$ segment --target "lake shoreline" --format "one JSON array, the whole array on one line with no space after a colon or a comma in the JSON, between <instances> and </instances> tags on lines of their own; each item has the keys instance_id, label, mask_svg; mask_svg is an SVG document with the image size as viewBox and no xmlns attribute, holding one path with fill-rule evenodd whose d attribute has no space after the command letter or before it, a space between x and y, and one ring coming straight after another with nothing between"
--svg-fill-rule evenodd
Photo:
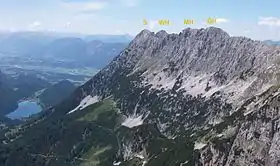
<instances>
[{"instance_id":1,"label":"lake shoreline","mask_svg":"<svg viewBox=\"0 0 280 166\"><path fill-rule=\"evenodd\" d=\"M35 114L39 113L44 110L43 109L42 105L39 100L35 98L34 100L34 98L31 100L22 100L18 102L18 106L17 109L10 113L5 116L12 120L24 119L29 117Z\"/></svg>"}]
</instances>

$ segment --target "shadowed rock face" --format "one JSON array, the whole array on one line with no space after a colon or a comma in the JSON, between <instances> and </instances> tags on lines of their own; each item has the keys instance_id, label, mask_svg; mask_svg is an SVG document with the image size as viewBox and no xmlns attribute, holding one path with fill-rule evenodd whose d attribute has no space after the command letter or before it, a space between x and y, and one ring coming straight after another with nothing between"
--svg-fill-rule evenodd
<instances>
[{"instance_id":1,"label":"shadowed rock face","mask_svg":"<svg viewBox=\"0 0 280 166\"><path fill-rule=\"evenodd\" d=\"M277 165L280 153L278 128L279 114L279 64L280 48L242 37L231 37L225 32L218 28L211 27L206 29L186 29L178 34L169 34L164 31L155 33L145 30L139 33L126 49L109 64L84 85L79 88L63 102L55 107L53 112L46 116L44 121L25 131L37 130L49 124L57 124L66 131L70 130L67 126L74 117L81 120L80 114L90 114L82 118L98 124L98 135L104 135L105 131L111 134L110 141L114 150L112 155L115 162L124 165L171 166L194 165L202 166L259 165ZM22 151L23 154L41 149L54 154L69 152L53 149L60 142L68 142L67 148L71 148L75 139L69 143L62 135L60 139L56 137L48 142L50 147L40 145L39 141L33 141L37 144ZM98 115L107 110L102 104L93 105L92 111L88 109L80 110L75 108L83 103L85 98L96 98L100 101L109 99L115 102L112 107L115 107L109 113L98 118ZM42 133L34 140L44 140L50 135ZM106 117L114 117L115 121L111 121L109 131ZM26 133L21 142L31 143ZM79 127L92 126L91 122L84 124L79 122ZM74 153L66 161L76 162ZM50 125L55 133L60 133L58 127ZM73 121L72 127L78 125L77 121ZM73 130L75 134L79 136L80 132ZM68 114L74 108L74 113Z\"/></svg>"}]
</instances>

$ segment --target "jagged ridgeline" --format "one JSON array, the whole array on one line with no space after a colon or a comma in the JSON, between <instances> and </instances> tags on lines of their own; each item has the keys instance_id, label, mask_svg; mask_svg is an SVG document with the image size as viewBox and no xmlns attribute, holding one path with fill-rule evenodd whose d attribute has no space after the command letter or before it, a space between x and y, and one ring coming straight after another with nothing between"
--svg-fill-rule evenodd
<instances>
[{"instance_id":1,"label":"jagged ridgeline","mask_svg":"<svg viewBox=\"0 0 280 166\"><path fill-rule=\"evenodd\" d=\"M126 166L225 166L275 165L279 164L280 154L279 111L280 101L279 78L280 48L243 37L231 37L225 32L218 28L211 27L204 29L186 29L178 34L169 34L164 31L155 33L145 30L139 33L126 49L121 52L108 66L103 69L84 85L80 87L65 100L50 110L43 112L40 117L17 127L5 129L1 132L0 165L7 166L72 166L109 166L113 165Z\"/></svg>"}]
</instances>

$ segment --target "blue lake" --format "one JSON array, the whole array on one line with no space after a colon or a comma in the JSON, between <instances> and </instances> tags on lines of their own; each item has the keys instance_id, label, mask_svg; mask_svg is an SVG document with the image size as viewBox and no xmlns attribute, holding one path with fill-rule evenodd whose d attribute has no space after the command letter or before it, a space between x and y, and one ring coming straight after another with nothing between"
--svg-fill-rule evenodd
<instances>
[{"instance_id":1,"label":"blue lake","mask_svg":"<svg viewBox=\"0 0 280 166\"><path fill-rule=\"evenodd\" d=\"M24 101L20 103L19 103L18 107L15 111L10 113L7 115L6 116L11 119L17 119L26 118L34 114L41 112L42 110L41 106L36 102L34 101Z\"/></svg>"}]
</instances>

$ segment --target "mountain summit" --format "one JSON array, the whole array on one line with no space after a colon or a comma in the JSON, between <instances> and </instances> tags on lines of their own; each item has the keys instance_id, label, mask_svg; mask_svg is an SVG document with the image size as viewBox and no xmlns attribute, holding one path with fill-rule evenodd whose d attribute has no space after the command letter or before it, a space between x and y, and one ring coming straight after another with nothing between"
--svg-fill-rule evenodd
<instances>
[{"instance_id":1,"label":"mountain summit","mask_svg":"<svg viewBox=\"0 0 280 166\"><path fill-rule=\"evenodd\" d=\"M177 34L168 34L164 30L156 33L145 30L141 31L130 44L113 61L61 103L45 113L42 117L35 122L24 126L24 130L16 132L7 132L2 139L5 144L2 157L5 165L16 165L25 163L31 166L36 164L51 165L85 165L93 163L97 165L146 166L192 166L267 165L277 165L280 153L278 123L280 118L279 111L279 64L280 48L243 37L231 37L221 29L213 27L203 29L192 29L188 28ZM17 156L22 156L18 161L11 160Z\"/></svg>"},{"instance_id":2,"label":"mountain summit","mask_svg":"<svg viewBox=\"0 0 280 166\"><path fill-rule=\"evenodd\" d=\"M204 29L192 29L188 28L184 30L179 34L168 34L163 31L156 33L145 30L139 33L126 50L116 59L112 62L110 66L115 63L121 64L122 66L131 68L132 72L147 70L142 74L145 83L149 83L154 87L172 89L177 79L181 79L181 86L188 93L194 95L202 94L208 96L219 90L223 92L234 102L245 95L253 95L267 85L274 84L277 79L277 72L272 72L277 66L279 54L279 48L266 45L260 41L256 41L243 37L231 37L225 32L219 28L211 27ZM234 87L241 87L236 94ZM263 74L268 72L272 73L269 75ZM250 94L245 90L250 89ZM203 90L208 86L207 91ZM121 59L125 59L124 63Z\"/></svg>"}]
</instances>

